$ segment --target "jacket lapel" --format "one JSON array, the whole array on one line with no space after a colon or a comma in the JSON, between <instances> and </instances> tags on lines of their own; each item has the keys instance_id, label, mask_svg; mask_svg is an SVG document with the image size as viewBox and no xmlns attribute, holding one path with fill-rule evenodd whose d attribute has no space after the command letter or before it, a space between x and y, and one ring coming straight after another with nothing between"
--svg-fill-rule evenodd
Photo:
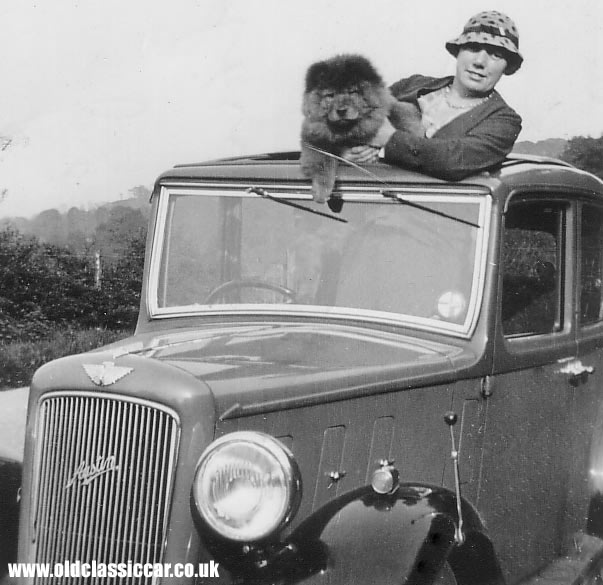
<instances>
[{"instance_id":1,"label":"jacket lapel","mask_svg":"<svg viewBox=\"0 0 603 585\"><path fill-rule=\"evenodd\" d=\"M490 98L483 103L458 116L442 127L432 136L435 138L445 138L464 135L471 131L472 129L495 111L501 108L504 104L504 102L498 93L494 91Z\"/></svg>"},{"instance_id":2,"label":"jacket lapel","mask_svg":"<svg viewBox=\"0 0 603 585\"><path fill-rule=\"evenodd\" d=\"M435 132L433 138L446 138L462 136L468 133L476 126L495 111L507 105L497 91L494 91L491 97L482 104L458 116ZM402 101L413 102L418 105L418 98L423 95L442 88L451 83L455 79L451 76L437 78L428 78L422 77L408 87L404 93L399 93L395 96Z\"/></svg>"}]
</instances>

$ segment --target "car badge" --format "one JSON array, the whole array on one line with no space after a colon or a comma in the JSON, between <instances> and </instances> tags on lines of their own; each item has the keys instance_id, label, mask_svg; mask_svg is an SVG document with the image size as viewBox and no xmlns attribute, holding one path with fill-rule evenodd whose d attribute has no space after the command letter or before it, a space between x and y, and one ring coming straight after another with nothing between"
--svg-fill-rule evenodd
<instances>
[{"instance_id":1,"label":"car badge","mask_svg":"<svg viewBox=\"0 0 603 585\"><path fill-rule=\"evenodd\" d=\"M117 366L112 362L103 362L101 365L97 364L83 364L83 368L90 379L93 383L99 386L108 386L113 384L132 372L134 368Z\"/></svg>"},{"instance_id":2,"label":"car badge","mask_svg":"<svg viewBox=\"0 0 603 585\"><path fill-rule=\"evenodd\" d=\"M103 455L99 455L95 461L88 463L83 459L72 475L65 484L64 489L68 489L77 484L82 486L86 486L102 475L111 472L115 472L119 471L119 465L117 464L115 456L111 455L107 457Z\"/></svg>"}]
</instances>

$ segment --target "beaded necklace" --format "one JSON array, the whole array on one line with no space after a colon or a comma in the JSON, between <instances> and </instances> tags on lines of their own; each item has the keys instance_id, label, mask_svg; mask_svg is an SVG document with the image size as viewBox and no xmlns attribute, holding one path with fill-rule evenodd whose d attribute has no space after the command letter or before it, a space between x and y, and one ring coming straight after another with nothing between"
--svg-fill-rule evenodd
<instances>
[{"instance_id":1,"label":"beaded necklace","mask_svg":"<svg viewBox=\"0 0 603 585\"><path fill-rule=\"evenodd\" d=\"M481 104L490 99L492 93L490 93L486 96L470 103L463 105L455 104L450 101L451 86L449 84L445 89L444 98L446 103L450 108L460 110L472 108Z\"/></svg>"}]
</instances>

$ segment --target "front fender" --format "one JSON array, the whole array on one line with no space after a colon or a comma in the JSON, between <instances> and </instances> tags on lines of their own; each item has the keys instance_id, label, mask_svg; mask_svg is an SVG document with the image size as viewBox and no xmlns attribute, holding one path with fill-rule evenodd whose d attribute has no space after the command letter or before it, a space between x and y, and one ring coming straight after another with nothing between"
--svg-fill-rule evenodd
<instances>
[{"instance_id":1,"label":"front fender","mask_svg":"<svg viewBox=\"0 0 603 585\"><path fill-rule=\"evenodd\" d=\"M277 583L281 585L348 585L374 583L381 585L430 585L447 562L460 585L502 585L504 581L492 547L479 517L469 503L462 501L464 543L459 546L455 540L457 513L455 494L438 486L402 484L393 494L378 494L369 485L350 491L331 501L308 517L286 539L244 546L209 536L206 530L200 531L210 552L232 576L233 581L259 585Z\"/></svg>"},{"instance_id":2,"label":"front fender","mask_svg":"<svg viewBox=\"0 0 603 585\"><path fill-rule=\"evenodd\" d=\"M22 475L22 466L20 462L0 459L0 579L5 575L8 563L17 561L17 543L19 516L19 493Z\"/></svg>"},{"instance_id":3,"label":"front fender","mask_svg":"<svg viewBox=\"0 0 603 585\"><path fill-rule=\"evenodd\" d=\"M378 583L382 585L408 583L418 585L431 583L447 561L457 577L458 583L503 584L502 575L491 545L485 534L483 525L474 509L466 502L462 504L465 542L458 546L454 539L457 516L455 495L441 487L422 485L401 485L393 495L376 494L369 485L353 491L329 503L303 522L291 535L288 541L297 554L295 572L286 583L329 584Z\"/></svg>"}]
</instances>

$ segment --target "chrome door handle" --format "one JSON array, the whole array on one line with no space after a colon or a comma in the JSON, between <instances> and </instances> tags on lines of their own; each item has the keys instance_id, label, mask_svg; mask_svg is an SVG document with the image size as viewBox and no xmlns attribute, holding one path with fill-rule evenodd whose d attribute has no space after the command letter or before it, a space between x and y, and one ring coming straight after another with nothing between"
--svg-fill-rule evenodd
<instances>
[{"instance_id":1,"label":"chrome door handle","mask_svg":"<svg viewBox=\"0 0 603 585\"><path fill-rule=\"evenodd\" d=\"M595 367L584 365L579 359L571 359L569 360L559 360L563 362L563 366L558 371L559 374L567 375L571 384L575 386L585 382L589 376L595 372Z\"/></svg>"}]
</instances>

